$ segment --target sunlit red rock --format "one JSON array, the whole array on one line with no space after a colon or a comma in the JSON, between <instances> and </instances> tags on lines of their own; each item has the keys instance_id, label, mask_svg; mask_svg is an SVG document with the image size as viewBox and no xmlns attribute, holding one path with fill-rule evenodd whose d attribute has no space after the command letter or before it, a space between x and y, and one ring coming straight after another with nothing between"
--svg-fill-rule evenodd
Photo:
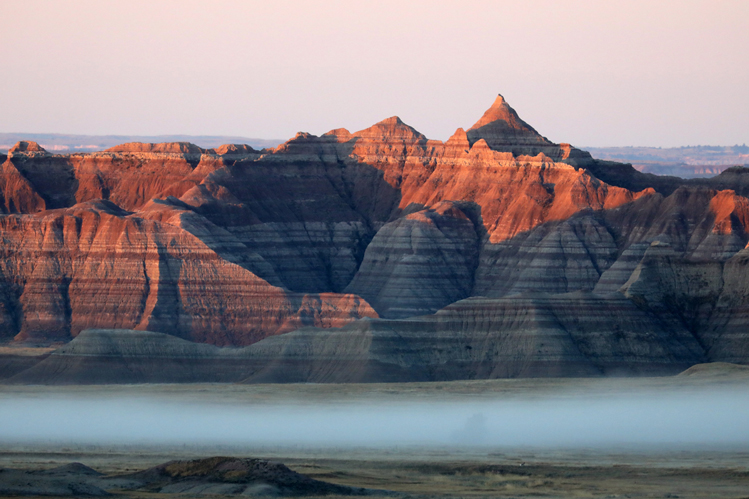
<instances>
[{"instance_id":1,"label":"sunlit red rock","mask_svg":"<svg viewBox=\"0 0 749 499\"><path fill-rule=\"evenodd\" d=\"M534 130L500 96L471 129L458 129L446 142L431 140L394 116L356 133L339 128L320 136L302 132L275 149L259 151L231 143L209 151L187 143L125 144L96 154L53 155L28 142L1 157L0 184L3 263L0 269L0 329L5 338L40 341L66 340L88 327L153 330L216 345L244 345L305 326L336 328L364 316L404 320L403 329L432 321L408 318L436 312L464 298L486 296L480 312L501 326L512 315L545 331L538 317L553 317L563 328L578 328L603 351L588 350L567 372L594 372L590 358L624 352L604 335L617 324L587 316L586 307L610 307L612 316L630 325L623 334L657 324L660 339L647 345L643 358L674 355L674 366L705 355L727 355L726 339L740 353L749 308L743 275L749 238L749 176L734 168L713 179L684 180L641 174L627 165L596 161L568 144L554 144ZM698 338L706 351L680 350L667 336ZM460 307L460 327L471 322L472 306ZM507 375L527 373L519 369L488 368ZM562 319L566 303L577 312ZM635 363L639 346L626 352ZM541 306L534 296L553 296Z\"/></svg>"}]
</instances>

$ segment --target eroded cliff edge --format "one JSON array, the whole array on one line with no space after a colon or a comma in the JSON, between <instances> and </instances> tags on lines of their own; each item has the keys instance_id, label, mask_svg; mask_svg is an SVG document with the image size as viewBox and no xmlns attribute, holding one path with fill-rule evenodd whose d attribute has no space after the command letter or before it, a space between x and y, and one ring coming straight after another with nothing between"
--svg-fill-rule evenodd
<instances>
[{"instance_id":1,"label":"eroded cliff edge","mask_svg":"<svg viewBox=\"0 0 749 499\"><path fill-rule=\"evenodd\" d=\"M378 318L366 327L396 329L401 336L424 335L425 352L432 350L445 326L472 339L460 342L466 365L476 365L478 352L500 351L487 347L474 350L477 340L491 346L506 337L525 347L513 349L516 367L460 367L474 377L553 374L556 369L531 367L549 351L527 347L549 332L579 357L558 372L600 373L614 368L633 371L664 370L663 363L683 366L706 360L749 362L749 339L745 332L749 203L745 170L733 168L712 179L688 180L642 174L627 165L599 161L567 144L555 144L536 132L500 96L471 129L460 129L446 142L430 140L394 116L355 134L339 128L319 137L302 133L273 150L258 151L240 144L205 151L191 144L125 144L100 153L53 156L34 143L20 143L0 159L0 196L3 258L0 270L0 336L8 340L44 342L67 341L88 327L158 331L207 344L241 346L310 325L317 341L335 342L338 332L325 330L365 317ZM273 340L290 343L297 333Z\"/></svg>"}]
</instances>

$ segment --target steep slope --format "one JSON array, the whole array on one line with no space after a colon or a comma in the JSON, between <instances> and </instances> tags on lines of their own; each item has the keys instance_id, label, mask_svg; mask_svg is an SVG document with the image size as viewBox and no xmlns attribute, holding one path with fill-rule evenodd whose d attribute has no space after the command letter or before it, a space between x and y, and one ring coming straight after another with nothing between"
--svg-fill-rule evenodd
<instances>
[{"instance_id":1,"label":"steep slope","mask_svg":"<svg viewBox=\"0 0 749 499\"><path fill-rule=\"evenodd\" d=\"M473 284L473 275L477 264L481 231L466 213L472 215L473 205L445 201L434 207L417 211L384 225L377 233L367 248L361 266L346 290L364 297L383 317L406 317L426 314L470 295Z\"/></svg>"},{"instance_id":2,"label":"steep slope","mask_svg":"<svg viewBox=\"0 0 749 499\"><path fill-rule=\"evenodd\" d=\"M550 220L562 220L581 210L613 208L652 193L652 189L637 193L604 184L585 171L563 163L556 163L544 155L515 157L511 152L493 151L483 139L471 146L465 132L459 130L448 142L430 141L395 117L353 134L341 129L318 137L302 133L273 152L256 159L237 162L208 175L202 183L184 194L180 199L217 225L224 227L246 246L269 262L285 287L302 292L345 291L361 295L389 318L432 312L471 293L477 256L487 237L490 243L508 240ZM444 235L441 226L426 221L456 219L441 213L451 203L460 203L461 228L451 235ZM437 253L439 262L460 261L458 269L433 272ZM406 239L424 244L403 243ZM416 213L426 209L424 218ZM398 302L398 311L389 304ZM425 275L430 283L421 282Z\"/></svg>"},{"instance_id":3,"label":"steep slope","mask_svg":"<svg viewBox=\"0 0 749 499\"><path fill-rule=\"evenodd\" d=\"M493 104L484 114L467 132L470 146L483 139L491 149L498 151L509 152L516 156L524 155L535 156L541 153L550 158L557 161L565 160L569 162L580 163L587 163L592 161L590 154L572 147L568 144L555 144L539 134L536 130L520 118L517 113L505 100L502 95L498 95Z\"/></svg>"},{"instance_id":4,"label":"steep slope","mask_svg":"<svg viewBox=\"0 0 749 499\"><path fill-rule=\"evenodd\" d=\"M305 324L338 325L359 317L377 315L358 297L328 294L309 296L289 293L259 277L248 269L263 262L259 257L245 259L244 267L225 259L189 230L197 231L190 211L171 209L169 220L157 221L128 214L109 202L100 201L80 204L68 209L47 211L35 216L13 216L0 219L4 242L0 273L6 285L2 321L5 336L15 334L13 327L21 319L17 340L68 339L87 327L116 327L167 331L181 337L218 344L247 344L271 334L287 331Z\"/></svg>"},{"instance_id":5,"label":"steep slope","mask_svg":"<svg viewBox=\"0 0 749 499\"><path fill-rule=\"evenodd\" d=\"M0 330L6 338L41 342L66 341L85 328L119 328L160 331L191 340L221 345L245 345L304 326L339 327L357 318L378 316L396 321L370 321L327 333L309 329L260 342L268 365L257 372L259 377L307 380L440 379L469 377L671 371L702 360L749 361L746 255L749 205L744 169L730 169L714 179L686 180L643 174L626 165L598 161L569 145L552 143L529 126L500 96L471 129L458 129L447 142L430 140L395 116L355 133L340 128L319 136L301 133L275 149L259 151L233 144L206 151L188 143L126 144L95 154L53 155L30 143L20 144L1 159L3 261L0 265ZM475 358L454 346L483 353ZM475 348L478 342L502 348Z\"/></svg>"}]
</instances>

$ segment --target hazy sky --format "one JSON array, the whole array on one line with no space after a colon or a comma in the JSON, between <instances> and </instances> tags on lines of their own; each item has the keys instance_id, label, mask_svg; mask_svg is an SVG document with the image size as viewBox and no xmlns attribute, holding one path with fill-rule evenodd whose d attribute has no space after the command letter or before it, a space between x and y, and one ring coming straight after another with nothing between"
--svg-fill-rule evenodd
<instances>
[{"instance_id":1,"label":"hazy sky","mask_svg":"<svg viewBox=\"0 0 749 499\"><path fill-rule=\"evenodd\" d=\"M298 131L320 134L336 127L359 130L395 114L431 138L447 139L457 127L470 127L500 92L535 129L552 140L590 146L731 144L749 142L749 1L454 1L257 1L199 1L2 0L0 38L0 132L107 134L204 134L286 139Z\"/></svg>"}]
</instances>

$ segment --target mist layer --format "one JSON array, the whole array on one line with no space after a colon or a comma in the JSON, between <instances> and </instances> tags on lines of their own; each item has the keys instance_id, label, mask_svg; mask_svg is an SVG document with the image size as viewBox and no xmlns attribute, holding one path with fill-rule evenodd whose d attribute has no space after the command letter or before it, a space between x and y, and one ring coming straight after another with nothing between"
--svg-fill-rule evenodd
<instances>
[{"instance_id":1,"label":"mist layer","mask_svg":"<svg viewBox=\"0 0 749 499\"><path fill-rule=\"evenodd\" d=\"M36 398L23 395L7 396L0 400L0 444L108 444L351 447L433 446L585 448L600 447L659 447L677 449L749 445L749 426L745 423L749 408L749 389L741 389L698 391L677 394L649 393L622 396L558 398L530 400L470 400L409 403L377 403L353 400L345 403L315 404L296 402L263 404L171 401L151 397L115 398L104 396L60 396L53 398Z\"/></svg>"}]
</instances>

